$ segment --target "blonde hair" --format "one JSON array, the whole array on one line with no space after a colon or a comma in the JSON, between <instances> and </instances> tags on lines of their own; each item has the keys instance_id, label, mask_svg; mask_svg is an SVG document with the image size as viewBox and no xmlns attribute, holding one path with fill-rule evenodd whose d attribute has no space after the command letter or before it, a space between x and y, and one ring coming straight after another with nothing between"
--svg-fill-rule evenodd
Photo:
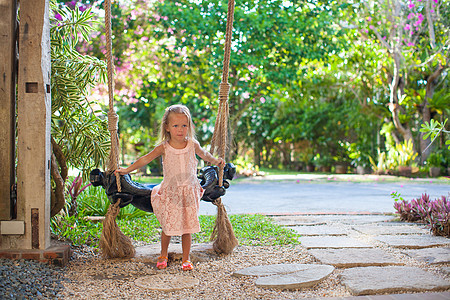
<instances>
[{"instance_id":1,"label":"blonde hair","mask_svg":"<svg viewBox=\"0 0 450 300\"><path fill-rule=\"evenodd\" d=\"M185 105L177 104L173 105L166 108L160 126L160 142L169 141L170 139L170 134L167 130L167 128L169 120L169 115L172 113L180 114L184 114L187 118L188 120L189 126L187 134L187 138L191 140L196 140L195 129L189 109Z\"/></svg>"}]
</instances>

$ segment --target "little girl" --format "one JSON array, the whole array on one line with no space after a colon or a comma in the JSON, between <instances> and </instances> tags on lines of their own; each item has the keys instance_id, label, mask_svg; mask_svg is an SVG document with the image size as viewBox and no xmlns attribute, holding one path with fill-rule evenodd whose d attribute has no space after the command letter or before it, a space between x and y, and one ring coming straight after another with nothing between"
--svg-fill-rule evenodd
<instances>
[{"instance_id":1,"label":"little girl","mask_svg":"<svg viewBox=\"0 0 450 300\"><path fill-rule=\"evenodd\" d=\"M196 139L194 127L189 109L183 105L172 105L166 109L160 128L160 135L161 143L154 148L151 152L143 156L127 168L119 168L115 171L122 176L148 164L159 156L163 156L163 180L160 185L155 186L152 191L151 200L154 213L162 227L161 240L161 254L157 262L157 268L162 269L167 268L168 254L168 247L172 235L182 235L182 249L183 253L182 270L192 270L193 266L189 259L192 238L191 234L201 231L198 216L199 202L204 192L197 178L197 163L196 154L204 160L213 164L221 166L225 164L222 158L217 159L202 148Z\"/></svg>"}]
</instances>

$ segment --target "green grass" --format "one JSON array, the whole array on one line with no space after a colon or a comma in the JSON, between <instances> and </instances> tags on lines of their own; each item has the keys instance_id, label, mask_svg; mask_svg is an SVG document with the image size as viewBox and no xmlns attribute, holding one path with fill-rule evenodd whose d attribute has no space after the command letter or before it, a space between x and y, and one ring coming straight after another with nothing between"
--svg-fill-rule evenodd
<instances>
[{"instance_id":1,"label":"green grass","mask_svg":"<svg viewBox=\"0 0 450 300\"><path fill-rule=\"evenodd\" d=\"M147 184L159 184L162 182L163 178L162 176L135 176L131 175L133 180L140 183Z\"/></svg>"},{"instance_id":2,"label":"green grass","mask_svg":"<svg viewBox=\"0 0 450 300\"><path fill-rule=\"evenodd\" d=\"M300 236L292 230L273 223L270 218L262 215L229 215L235 233L240 245L257 246L263 246L286 245L299 244L298 237ZM79 214L78 217L61 217L58 222L52 219L52 233L56 235L61 239L71 241L74 246L79 246L84 244L97 247L101 233L102 228L102 224L85 220L85 214ZM153 213L138 217L118 219L117 223L122 232L133 240L151 243L158 243L160 239L160 225ZM214 226L215 216L199 216L201 232L193 234L193 242L198 243L208 243Z\"/></svg>"},{"instance_id":3,"label":"green grass","mask_svg":"<svg viewBox=\"0 0 450 300\"><path fill-rule=\"evenodd\" d=\"M277 169L265 168L264 167L259 169L267 175L294 175L304 173L306 173L307 172L288 170Z\"/></svg>"},{"instance_id":4,"label":"green grass","mask_svg":"<svg viewBox=\"0 0 450 300\"><path fill-rule=\"evenodd\" d=\"M299 235L293 230L274 224L270 218L262 215L253 215L246 214L242 215L229 215L236 237L241 245L258 246L271 246L278 245L299 244L298 239ZM200 243L204 243L208 242L214 227L215 220L215 216L200 216L201 232L193 235L193 241Z\"/></svg>"}]
</instances>

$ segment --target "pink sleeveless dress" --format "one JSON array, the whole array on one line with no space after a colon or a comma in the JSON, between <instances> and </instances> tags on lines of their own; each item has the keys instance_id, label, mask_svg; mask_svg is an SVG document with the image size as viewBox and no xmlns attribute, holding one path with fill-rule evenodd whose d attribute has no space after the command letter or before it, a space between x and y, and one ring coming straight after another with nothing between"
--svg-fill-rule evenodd
<instances>
[{"instance_id":1,"label":"pink sleeveless dress","mask_svg":"<svg viewBox=\"0 0 450 300\"><path fill-rule=\"evenodd\" d=\"M163 180L160 185L155 186L152 191L151 200L154 213L161 225L164 233L169 236L200 232L200 228L198 216L199 203L204 191L197 178L197 169L198 161L195 155L195 147L193 142L189 140L186 147L182 149L176 149L170 146L168 142L164 142L163 169Z\"/></svg>"}]
</instances>

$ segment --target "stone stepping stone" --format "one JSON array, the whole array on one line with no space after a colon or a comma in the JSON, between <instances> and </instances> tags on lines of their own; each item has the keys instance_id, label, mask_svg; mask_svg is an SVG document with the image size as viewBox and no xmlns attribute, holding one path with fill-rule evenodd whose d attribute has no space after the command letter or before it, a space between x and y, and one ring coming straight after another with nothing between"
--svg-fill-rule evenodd
<instances>
[{"instance_id":1,"label":"stone stepping stone","mask_svg":"<svg viewBox=\"0 0 450 300\"><path fill-rule=\"evenodd\" d=\"M413 249L426 248L438 246L450 246L450 239L443 237L439 236L425 235L380 235L373 238L376 240L384 243L390 246L397 248L406 248Z\"/></svg>"},{"instance_id":2,"label":"stone stepping stone","mask_svg":"<svg viewBox=\"0 0 450 300\"><path fill-rule=\"evenodd\" d=\"M379 215L335 215L331 216L324 216L320 219L329 222L338 222L340 223L352 225L357 224L370 224L374 223L387 222L391 221L395 219L395 216Z\"/></svg>"},{"instance_id":3,"label":"stone stepping stone","mask_svg":"<svg viewBox=\"0 0 450 300\"><path fill-rule=\"evenodd\" d=\"M214 250L212 244L193 244L191 248L190 259L193 263L210 261L217 258L218 254ZM156 264L157 259L160 254L160 244L153 244L145 246L136 247L136 252L135 256L133 260L147 261ZM177 244L171 243L169 245L168 254L169 262L175 260L182 260L182 248L181 244Z\"/></svg>"},{"instance_id":4,"label":"stone stepping stone","mask_svg":"<svg viewBox=\"0 0 450 300\"><path fill-rule=\"evenodd\" d=\"M372 248L372 246L368 244L353 238L341 236L312 236L310 237L302 237L298 238L302 245L308 249L334 248Z\"/></svg>"},{"instance_id":5,"label":"stone stepping stone","mask_svg":"<svg viewBox=\"0 0 450 300\"><path fill-rule=\"evenodd\" d=\"M407 255L416 259L424 262L428 264L433 264L450 263L450 248L425 248L423 249L406 250L402 252L406 254L408 254Z\"/></svg>"},{"instance_id":6,"label":"stone stepping stone","mask_svg":"<svg viewBox=\"0 0 450 300\"><path fill-rule=\"evenodd\" d=\"M348 268L357 267L374 266L403 265L403 263L398 261L395 257L380 249L376 248L345 248L341 249L312 249L307 251L323 264L328 264L340 268Z\"/></svg>"},{"instance_id":7,"label":"stone stepping stone","mask_svg":"<svg viewBox=\"0 0 450 300\"><path fill-rule=\"evenodd\" d=\"M387 267L363 267L344 269L341 275L342 282L350 291L354 295L362 295L387 294L400 292L405 293L413 292L436 291L450 289L450 281L444 279L430 272L427 272L417 267L397 266L389 266Z\"/></svg>"},{"instance_id":8,"label":"stone stepping stone","mask_svg":"<svg viewBox=\"0 0 450 300\"><path fill-rule=\"evenodd\" d=\"M327 224L325 222L312 218L306 218L303 216L273 216L272 219L274 223L283 226L311 226Z\"/></svg>"},{"instance_id":9,"label":"stone stepping stone","mask_svg":"<svg viewBox=\"0 0 450 300\"><path fill-rule=\"evenodd\" d=\"M234 272L233 276L239 277L246 276L259 276L255 283L256 286L264 288L283 289L299 289L313 286L326 278L334 271L334 267L329 265L309 264L275 264L271 265L266 265L250 267Z\"/></svg>"},{"instance_id":10,"label":"stone stepping stone","mask_svg":"<svg viewBox=\"0 0 450 300\"><path fill-rule=\"evenodd\" d=\"M364 234L373 235L396 235L415 234L419 234L423 235L429 233L429 230L424 229L417 226L412 226L390 225L362 225L358 226L353 226L353 229L360 232Z\"/></svg>"},{"instance_id":11,"label":"stone stepping stone","mask_svg":"<svg viewBox=\"0 0 450 300\"><path fill-rule=\"evenodd\" d=\"M197 278L180 275L168 274L156 274L158 275L153 275L141 277L135 280L135 284L139 287L157 291L171 292L184 289L196 287L199 283L199 281Z\"/></svg>"},{"instance_id":12,"label":"stone stepping stone","mask_svg":"<svg viewBox=\"0 0 450 300\"><path fill-rule=\"evenodd\" d=\"M323 225L320 225L316 226L301 226L289 227L292 229L303 236L308 236L327 235L336 236L345 235L348 233L346 230L340 227L335 226Z\"/></svg>"}]
</instances>

